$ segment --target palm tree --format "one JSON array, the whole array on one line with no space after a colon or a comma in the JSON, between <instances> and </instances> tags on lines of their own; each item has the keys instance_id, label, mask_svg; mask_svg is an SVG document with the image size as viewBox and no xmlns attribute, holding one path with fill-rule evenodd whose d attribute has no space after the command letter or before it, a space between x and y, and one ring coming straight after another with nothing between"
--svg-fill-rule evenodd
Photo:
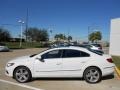
<instances>
[{"instance_id":1,"label":"palm tree","mask_svg":"<svg viewBox=\"0 0 120 90\"><path fill-rule=\"evenodd\" d=\"M53 37L58 41L59 40L66 40L66 36L63 34L57 34Z\"/></svg>"},{"instance_id":2,"label":"palm tree","mask_svg":"<svg viewBox=\"0 0 120 90\"><path fill-rule=\"evenodd\" d=\"M68 36L68 42L70 42L72 40L72 36Z\"/></svg>"},{"instance_id":3,"label":"palm tree","mask_svg":"<svg viewBox=\"0 0 120 90\"><path fill-rule=\"evenodd\" d=\"M59 38L59 35L57 33L54 37L56 41L57 40L58 42Z\"/></svg>"},{"instance_id":4,"label":"palm tree","mask_svg":"<svg viewBox=\"0 0 120 90\"><path fill-rule=\"evenodd\" d=\"M100 31L96 31L98 32L94 32L89 35L89 40L92 42L96 41L97 43L97 41L102 39L102 35Z\"/></svg>"}]
</instances>

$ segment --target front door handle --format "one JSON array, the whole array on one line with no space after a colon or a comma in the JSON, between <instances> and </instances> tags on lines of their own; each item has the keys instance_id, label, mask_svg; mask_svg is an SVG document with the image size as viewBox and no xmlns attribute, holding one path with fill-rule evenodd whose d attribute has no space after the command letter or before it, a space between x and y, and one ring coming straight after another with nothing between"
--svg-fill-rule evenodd
<instances>
[{"instance_id":1,"label":"front door handle","mask_svg":"<svg viewBox=\"0 0 120 90\"><path fill-rule=\"evenodd\" d=\"M56 65L61 65L61 63L57 63Z\"/></svg>"}]
</instances>

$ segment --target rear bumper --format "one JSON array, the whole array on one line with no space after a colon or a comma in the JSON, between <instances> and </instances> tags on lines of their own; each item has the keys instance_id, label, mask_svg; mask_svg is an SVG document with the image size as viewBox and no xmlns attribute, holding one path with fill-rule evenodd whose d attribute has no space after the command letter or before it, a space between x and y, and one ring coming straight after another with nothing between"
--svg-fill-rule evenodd
<instances>
[{"instance_id":1,"label":"rear bumper","mask_svg":"<svg viewBox=\"0 0 120 90\"><path fill-rule=\"evenodd\" d=\"M114 74L115 68L114 70L115 66L110 66L112 67L107 67L103 68L102 75L103 76L111 75Z\"/></svg>"}]
</instances>

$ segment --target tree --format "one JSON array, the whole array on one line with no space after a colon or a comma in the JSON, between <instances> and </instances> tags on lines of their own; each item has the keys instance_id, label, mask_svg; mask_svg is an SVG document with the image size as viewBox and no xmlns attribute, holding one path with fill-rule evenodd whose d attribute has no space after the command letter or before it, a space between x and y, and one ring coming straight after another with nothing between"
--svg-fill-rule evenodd
<instances>
[{"instance_id":1,"label":"tree","mask_svg":"<svg viewBox=\"0 0 120 90\"><path fill-rule=\"evenodd\" d=\"M0 42L3 41L10 41L11 36L8 30L4 29L5 28L0 28Z\"/></svg>"},{"instance_id":2,"label":"tree","mask_svg":"<svg viewBox=\"0 0 120 90\"><path fill-rule=\"evenodd\" d=\"M72 40L72 36L68 36L68 42L70 42Z\"/></svg>"},{"instance_id":3,"label":"tree","mask_svg":"<svg viewBox=\"0 0 120 90\"><path fill-rule=\"evenodd\" d=\"M57 40L58 42L59 38L59 35L57 33L54 37L56 41Z\"/></svg>"},{"instance_id":4,"label":"tree","mask_svg":"<svg viewBox=\"0 0 120 90\"><path fill-rule=\"evenodd\" d=\"M53 37L58 41L59 40L66 40L67 39L65 35L63 34L57 34Z\"/></svg>"},{"instance_id":5,"label":"tree","mask_svg":"<svg viewBox=\"0 0 120 90\"><path fill-rule=\"evenodd\" d=\"M41 29L40 32L41 30L40 38L41 36L40 41L46 41L50 39L47 37L49 37L48 33L46 29Z\"/></svg>"},{"instance_id":6,"label":"tree","mask_svg":"<svg viewBox=\"0 0 120 90\"><path fill-rule=\"evenodd\" d=\"M102 39L102 35L100 31L96 31L98 32L94 32L89 35L89 41L93 42L96 41L97 43L97 41Z\"/></svg>"},{"instance_id":7,"label":"tree","mask_svg":"<svg viewBox=\"0 0 120 90\"><path fill-rule=\"evenodd\" d=\"M30 40L33 41L38 41L36 42L42 41L46 41L50 38L48 38L48 33L46 29L42 29L34 28L30 27L32 28L28 28L27 32L27 36L29 40L30 42ZM23 34L26 35L26 31L25 30Z\"/></svg>"}]
</instances>

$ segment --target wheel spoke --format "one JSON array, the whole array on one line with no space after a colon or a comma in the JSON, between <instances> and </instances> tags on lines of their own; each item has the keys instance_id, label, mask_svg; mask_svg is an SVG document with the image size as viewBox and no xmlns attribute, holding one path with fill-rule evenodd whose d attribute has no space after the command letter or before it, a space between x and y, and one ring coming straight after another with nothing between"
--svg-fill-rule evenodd
<instances>
[{"instance_id":1,"label":"wheel spoke","mask_svg":"<svg viewBox=\"0 0 120 90\"><path fill-rule=\"evenodd\" d=\"M19 76L21 77L17 78L21 81L23 80L23 76Z\"/></svg>"},{"instance_id":2,"label":"wheel spoke","mask_svg":"<svg viewBox=\"0 0 120 90\"><path fill-rule=\"evenodd\" d=\"M16 72L16 76L20 76L20 73L18 72Z\"/></svg>"},{"instance_id":3,"label":"wheel spoke","mask_svg":"<svg viewBox=\"0 0 120 90\"><path fill-rule=\"evenodd\" d=\"M98 78L98 76L93 76L94 80L97 80Z\"/></svg>"},{"instance_id":4,"label":"wheel spoke","mask_svg":"<svg viewBox=\"0 0 120 90\"><path fill-rule=\"evenodd\" d=\"M98 71L96 71L93 73L94 75L98 74Z\"/></svg>"},{"instance_id":5,"label":"wheel spoke","mask_svg":"<svg viewBox=\"0 0 120 90\"><path fill-rule=\"evenodd\" d=\"M86 76L87 78L91 76L89 72Z\"/></svg>"},{"instance_id":6,"label":"wheel spoke","mask_svg":"<svg viewBox=\"0 0 120 90\"><path fill-rule=\"evenodd\" d=\"M23 74L25 75L28 75L28 72L26 71L25 70Z\"/></svg>"},{"instance_id":7,"label":"wheel spoke","mask_svg":"<svg viewBox=\"0 0 120 90\"><path fill-rule=\"evenodd\" d=\"M91 83L93 81L93 77L91 75L90 79Z\"/></svg>"},{"instance_id":8,"label":"wheel spoke","mask_svg":"<svg viewBox=\"0 0 120 90\"><path fill-rule=\"evenodd\" d=\"M23 69L19 69L19 71L22 75L23 72Z\"/></svg>"},{"instance_id":9,"label":"wheel spoke","mask_svg":"<svg viewBox=\"0 0 120 90\"><path fill-rule=\"evenodd\" d=\"M25 79L23 80L27 80L28 77L24 75L22 77Z\"/></svg>"},{"instance_id":10,"label":"wheel spoke","mask_svg":"<svg viewBox=\"0 0 120 90\"><path fill-rule=\"evenodd\" d=\"M91 71L90 69L90 75L94 74L93 73L92 69Z\"/></svg>"}]
</instances>

